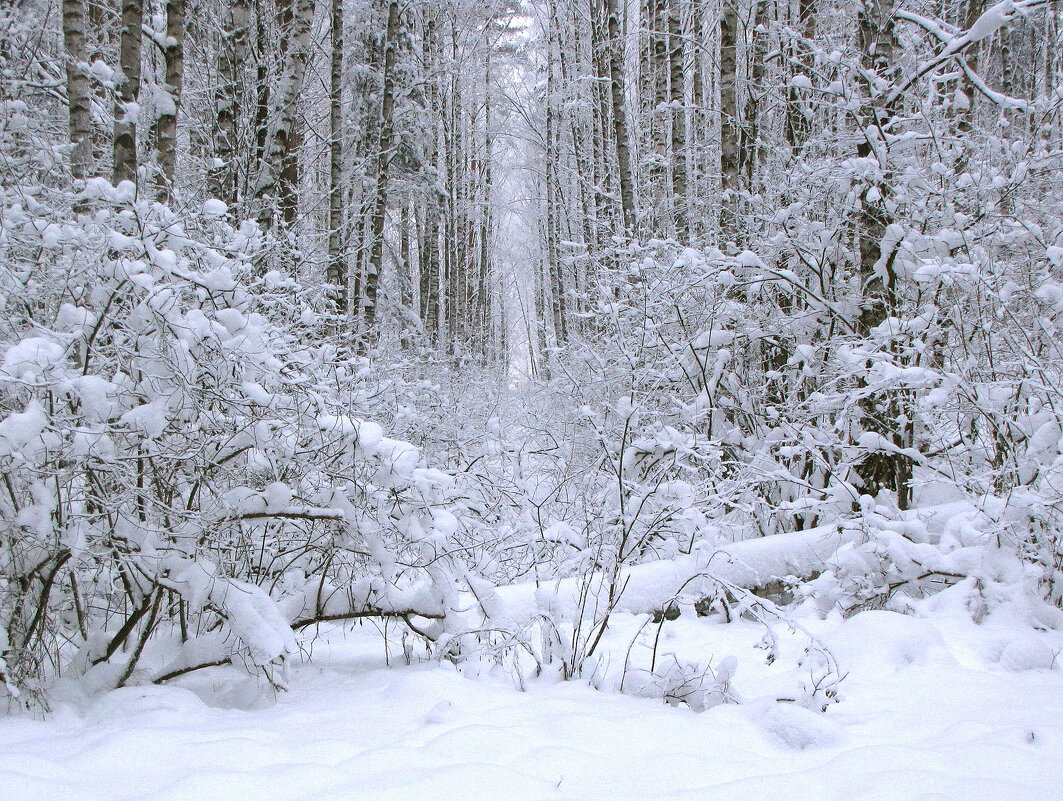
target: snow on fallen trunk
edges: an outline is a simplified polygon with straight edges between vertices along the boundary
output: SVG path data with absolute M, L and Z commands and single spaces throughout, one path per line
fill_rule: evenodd
M 821 570 L 840 547 L 863 536 L 861 529 L 836 526 L 822 526 L 804 531 L 787 533 L 720 546 L 704 548 L 678 558 L 621 568 L 617 585 L 623 588 L 613 610 L 638 614 L 661 610 L 677 598 L 697 599 L 716 594 L 721 585 L 755 589 L 790 576 L 806 578 Z M 575 577 L 543 585 L 528 583 L 496 588 L 495 624 L 517 625 L 536 615 L 546 613 L 554 617 L 601 613 L 606 609 L 609 577 L 599 572 L 588 578 Z M 580 600 L 586 587 L 589 596 L 585 602 Z
M 442 618 L 448 613 L 448 606 L 430 582 L 420 581 L 402 587 L 378 577 L 370 577 L 352 581 L 343 585 L 335 585 L 326 581 L 309 581 L 303 592 L 285 597 L 279 603 L 280 610 L 296 630 L 321 622 L 367 617 L 393 617 L 416 616 L 431 618 Z

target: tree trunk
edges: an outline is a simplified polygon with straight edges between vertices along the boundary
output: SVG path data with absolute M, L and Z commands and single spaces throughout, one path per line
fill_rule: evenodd
M 439 325 L 439 208 L 438 197 L 433 189 L 426 200 L 424 214 L 424 229 L 418 260 L 421 316 L 430 344 L 434 346 L 438 345 Z
M 669 0 L 668 17 L 669 49 L 669 93 L 671 121 L 670 144 L 671 205 L 674 229 L 681 244 L 687 244 L 691 235 L 688 216 L 687 156 L 687 132 L 684 72 L 684 41 L 680 0 Z
M 628 237 L 634 235 L 636 223 L 635 197 L 632 176 L 628 129 L 625 108 L 624 44 L 621 34 L 617 0 L 604 0 L 604 11 L 606 16 L 609 42 L 608 55 L 610 78 L 611 110 L 612 115 L 623 221 L 623 236 Z
M 293 263 L 298 264 L 298 250 L 295 242 L 293 229 L 298 219 L 300 185 L 301 181 L 300 162 L 299 158 L 303 134 L 302 128 L 303 124 L 299 111 L 301 97 L 296 95 L 292 112 L 293 122 L 283 157 L 276 190 L 278 212 L 285 231 L 285 237 Z M 279 35 L 278 43 L 281 57 L 286 57 L 289 45 L 289 33 L 294 21 L 294 0 L 275 0 L 276 16 Z
M 63 0 L 63 31 L 66 56 L 67 93 L 70 141 L 73 146 L 71 153 L 71 175 L 76 180 L 84 179 L 89 174 L 92 160 L 92 130 L 90 86 L 88 77 L 81 66 L 88 60 L 85 40 L 87 18 L 84 0 Z
M 644 216 L 640 222 L 652 236 L 663 232 L 661 228 L 667 217 L 667 208 L 670 204 L 666 194 L 669 117 L 668 109 L 669 49 L 667 11 L 668 0 L 643 0 L 641 11 L 644 30 L 640 50 L 639 108 L 641 119 L 640 155 L 639 162 Z
M 740 149 L 740 123 L 738 111 L 736 87 L 737 81 L 737 40 L 738 18 L 735 0 L 725 0 L 720 21 L 720 71 L 719 75 L 720 97 L 720 152 L 721 188 L 720 227 L 721 240 L 725 242 L 737 237 L 739 233 L 740 183 L 739 153 Z
M 970 144 L 967 137 L 973 131 L 978 93 L 966 72 L 960 82 L 962 97 L 958 94 L 952 98 L 957 133 L 959 134 L 959 147 L 961 152 L 954 165 L 954 173 L 959 174 L 965 171 L 968 165 Z M 985 0 L 966 0 L 962 22 L 964 30 L 970 29 L 984 9 Z M 968 48 L 962 57 L 969 71 L 977 74 L 979 67 L 978 46 Z
M 533 322 L 535 329 L 535 341 L 533 346 L 529 336 L 529 348 L 531 352 L 532 374 L 549 381 L 551 375 L 546 328 L 546 322 L 548 311 L 548 306 L 545 295 L 546 289 L 545 271 L 540 263 L 534 271 L 534 313 Z
M 492 313 L 493 309 L 492 294 L 492 278 L 493 272 L 492 253 L 493 221 L 492 214 L 493 146 L 491 90 L 491 70 L 490 47 L 485 51 L 484 74 L 484 130 L 483 185 L 481 190 L 482 208 L 480 219 L 480 259 L 477 291 L 480 350 L 485 360 L 489 358 L 492 342 Z
M 545 151 L 544 155 L 545 211 L 544 225 L 547 269 L 549 277 L 550 307 L 555 345 L 563 345 L 566 340 L 563 277 L 559 260 L 559 202 L 558 197 L 559 191 L 557 171 L 558 151 L 557 145 L 558 133 L 557 109 L 558 103 L 555 94 L 555 79 L 553 65 L 553 52 L 555 36 L 552 30 L 548 35 L 548 47 L 550 55 L 547 65 L 547 78 L 545 102 Z
M 223 33 L 223 42 L 218 61 L 219 85 L 216 92 L 215 147 L 215 162 L 208 168 L 208 194 L 231 205 L 237 204 L 239 180 L 236 161 L 239 117 L 241 109 L 242 88 L 241 79 L 242 68 L 248 57 L 248 41 L 251 12 L 248 0 L 231 0 L 227 29 Z
M 766 92 L 764 79 L 770 41 L 768 29 L 769 21 L 769 0 L 757 0 L 754 13 L 752 39 L 750 48 L 748 88 L 742 132 L 742 147 L 740 153 L 740 169 L 745 187 L 751 191 L 755 191 L 754 179 L 760 154 L 759 137 L 759 121 L 760 103 Z
M 599 242 L 607 245 L 610 237 L 616 234 L 613 224 L 616 208 L 611 199 L 613 182 L 613 172 L 616 160 L 610 158 L 611 98 L 610 47 L 605 37 L 607 23 L 602 6 L 595 0 L 588 0 L 588 11 L 590 26 L 590 59 L 595 80 L 592 85 L 592 124 L 596 237 Z
M 888 186 L 884 180 L 871 185 L 863 194 L 859 214 L 859 243 L 862 295 L 858 329 L 865 336 L 888 316 L 896 301 L 892 258 L 881 254 L 881 243 L 891 219 L 885 203 Z M 871 77 L 890 81 L 897 76 L 893 55 L 896 45 L 892 0 L 863 0 L 859 16 L 860 49 L 863 65 Z M 898 109 L 891 107 L 881 107 L 881 93 L 869 79 L 866 86 L 867 98 L 861 122 L 865 127 L 865 135 L 856 152 L 860 158 L 884 157 L 886 145 L 883 134 L 888 129 Z M 880 170 L 885 170 L 886 164 L 880 164 Z
M 791 84 L 787 88 L 786 99 L 785 137 L 792 153 L 798 153 L 807 140 L 811 129 L 811 110 L 808 105 L 802 98 L 802 90 Z M 798 23 L 797 27 L 802 39 L 794 39 L 791 44 L 791 56 L 793 64 L 805 75 L 812 71 L 812 61 L 808 43 L 815 39 L 816 31 L 815 17 L 816 0 L 798 0 Z
M 326 279 L 333 289 L 337 312 L 341 315 L 346 315 L 348 308 L 348 298 L 347 265 L 343 248 L 344 209 L 343 198 L 343 164 L 342 93 L 343 43 L 343 0 L 332 0 L 331 17 L 330 102 L 330 169 L 328 233 L 328 263 Z
M 112 23 L 119 17 L 115 9 L 121 5 L 115 0 L 92 2 L 81 0 L 87 8 L 87 26 L 85 30 L 87 53 L 86 61 L 89 65 L 99 60 L 103 63 L 112 63 L 114 59 L 112 50 L 116 49 L 115 42 L 121 31 Z M 102 174 L 102 164 L 111 155 L 113 147 L 113 125 L 107 126 L 91 120 L 92 130 L 92 141 L 90 162 L 93 176 Z M 109 88 L 102 82 L 89 81 L 91 95 L 90 102 L 90 111 L 94 100 L 101 108 L 114 101 L 113 88 Z
M 256 78 L 255 105 L 252 126 L 254 141 L 254 163 L 259 164 L 265 159 L 270 129 L 269 125 L 271 96 L 270 75 L 270 64 L 279 60 L 273 54 L 270 47 L 271 31 L 268 25 L 269 15 L 262 9 L 266 5 L 273 7 L 275 16 L 275 0 L 255 0 L 256 32 L 254 52 Z M 257 173 L 246 177 L 246 191 L 251 192 L 258 177 Z M 286 35 L 281 35 L 281 42 L 286 41 Z
M 137 173 L 136 135 L 137 129 L 135 105 L 139 98 L 141 73 L 141 47 L 143 20 L 143 0 L 122 0 L 122 26 L 119 57 L 120 75 L 117 90 L 113 151 L 113 184 L 126 180 L 137 182 Z
M 177 119 L 183 86 L 185 21 L 185 0 L 166 0 L 166 39 L 164 51 L 165 71 L 165 86 L 156 95 L 159 106 L 156 122 L 155 137 L 159 171 L 157 178 L 157 199 L 162 203 L 172 198 L 177 152 Z
M 446 351 L 453 356 L 458 352 L 460 326 L 463 312 L 461 286 L 465 264 L 464 239 L 462 233 L 462 210 L 463 206 L 462 185 L 463 153 L 460 149 L 462 120 L 462 88 L 456 72 L 451 72 L 449 78 L 450 83 L 446 102 L 443 127 L 445 170 L 447 189 L 446 219 L 443 234 L 445 305 Z M 451 63 L 457 63 L 460 55 L 457 26 L 452 19 L 450 33 L 450 53 Z
M 260 205 L 259 222 L 264 227 L 268 227 L 272 220 L 272 201 L 280 198 L 278 190 L 282 173 L 295 143 L 298 102 L 302 92 L 312 39 L 312 26 L 315 8 L 315 0 L 296 0 L 281 86 L 272 109 L 271 121 L 264 148 L 264 163 L 261 168 L 255 186 L 254 196 Z
M 286 231 L 291 232 L 298 219 L 301 172 L 299 156 L 303 138 L 303 122 L 298 113 L 299 101 L 297 97 L 293 122 L 283 157 L 281 170 L 277 182 L 277 209 L 280 214 L 280 220 Z
M 423 232 L 418 259 L 420 307 L 421 318 L 431 345 L 437 346 L 440 325 L 439 304 L 439 222 L 440 200 L 437 187 L 433 185 L 427 188 L 424 204 Z M 438 48 L 437 23 L 433 15 L 425 23 L 422 58 L 424 74 L 429 75 L 426 96 L 427 108 L 434 112 L 439 109 L 438 62 Z M 434 117 L 430 128 L 426 150 L 426 162 L 435 170 L 437 177 L 440 173 L 438 117 Z
M 398 42 L 400 9 L 398 0 L 389 0 L 385 39 L 385 51 L 382 98 L 380 119 L 381 123 L 377 161 L 377 180 L 371 228 L 371 249 L 365 284 L 364 317 L 368 336 L 372 339 L 374 335 L 377 297 L 382 263 L 384 239 L 384 227 L 387 203 L 389 167 L 391 156 L 393 132 L 393 114 L 395 95 L 395 73 Z
M 399 247 L 397 271 L 398 275 L 399 297 L 400 304 L 404 310 L 412 308 L 413 299 L 412 294 L 412 273 L 410 228 L 411 224 L 410 206 L 408 202 L 404 201 L 401 207 L 399 226 Z
M 1046 11 L 1045 53 L 1044 62 L 1044 79 L 1043 96 L 1053 98 L 1056 85 L 1057 75 L 1058 56 L 1057 51 L 1059 35 L 1059 25 L 1058 12 L 1059 0 L 1051 0 Z
M 865 87 L 866 97 L 861 122 L 864 127 L 864 137 L 856 154 L 863 159 L 879 159 L 879 178 L 871 182 L 862 195 L 858 217 L 859 276 L 861 284 L 860 311 L 857 322 L 857 331 L 865 337 L 897 309 L 897 274 L 894 266 L 896 246 L 883 253 L 883 241 L 892 217 L 887 206 L 890 178 L 887 165 L 881 161 L 887 156 L 886 132 L 899 112 L 899 102 L 882 101 L 886 95 L 875 85 L 882 79 L 890 88 L 899 75 L 894 55 L 898 46 L 893 18 L 895 0 L 863 0 L 859 13 L 859 33 L 862 64 L 868 77 Z M 882 435 L 899 449 L 911 447 L 911 429 L 903 423 L 911 418 L 910 395 L 903 389 L 872 393 L 860 401 L 863 429 Z M 864 456 L 856 469 L 866 492 L 874 496 L 881 488 L 896 491 L 898 507 L 906 510 L 911 499 L 912 460 L 898 453 L 874 451 Z
M 594 169 L 587 150 L 585 134 L 585 126 L 588 122 L 586 114 L 579 113 L 584 107 L 577 83 L 573 82 L 573 63 L 578 64 L 579 52 L 578 17 L 569 20 L 568 31 L 570 37 L 559 35 L 559 63 L 562 86 L 573 92 L 575 103 L 569 104 L 571 108 L 568 119 L 576 168 L 575 180 L 579 195 L 583 243 L 586 250 L 584 273 L 589 269 L 587 262 L 594 263 L 598 248 L 596 226 L 593 216 L 592 205 L 594 201 L 592 195 L 597 188 L 594 183 Z M 581 312 L 585 301 L 585 293 L 578 296 Z M 589 124 L 593 135 L 593 118 Z
M 710 168 L 706 154 L 713 145 L 712 130 L 716 104 L 713 98 L 712 76 L 716 71 L 716 63 L 710 59 L 711 50 L 709 46 L 716 23 L 714 16 L 711 23 L 703 0 L 688 0 L 686 6 L 688 10 L 687 30 L 694 46 L 690 49 L 691 62 L 684 70 L 689 72 L 691 105 L 688 121 L 688 171 L 690 182 L 688 189 L 688 221 L 693 235 L 700 238 L 706 227 L 706 214 L 704 201 L 710 194 L 708 185 L 715 180 L 715 167 Z

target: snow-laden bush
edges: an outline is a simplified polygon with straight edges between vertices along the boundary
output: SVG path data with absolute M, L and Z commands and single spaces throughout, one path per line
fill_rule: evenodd
M 1060 400 L 1058 269 L 1060 221 L 1031 204 L 1025 225 L 989 217 L 959 218 L 925 183 L 905 188 L 904 204 L 937 211 L 891 227 L 882 247 L 890 250 L 898 279 L 884 320 L 863 333 L 855 322 L 863 299 L 854 268 L 853 243 L 827 234 L 845 223 L 844 197 L 863 179 L 842 163 L 825 172 L 824 196 L 837 191 L 835 207 L 795 201 L 773 235 L 737 253 L 677 248 L 666 243 L 628 247 L 618 259 L 623 268 L 601 290 L 593 337 L 574 341 L 555 359 L 552 382 L 522 409 L 523 437 L 510 430 L 488 438 L 473 470 L 505 490 L 514 549 L 530 558 L 537 579 L 582 575 L 579 607 L 551 617 L 566 675 L 578 675 L 626 592 L 630 567 L 744 539 L 824 526 L 845 533 L 839 551 L 808 549 L 797 598 L 814 600 L 821 614 L 890 606 L 894 609 L 969 577 L 989 581 L 994 563 L 1025 564 L 1038 575 L 1042 597 L 1060 603 Z M 910 515 L 951 500 L 976 516 L 965 527 L 958 512 L 932 525 Z M 787 577 L 786 572 L 764 574 L 758 592 Z M 1041 153 L 1041 169 L 1059 154 Z
M 56 673 L 94 673 L 102 686 L 170 677 L 204 664 L 238 660 L 265 670 L 273 682 L 283 682 L 285 662 L 297 647 L 292 631 L 322 621 L 375 614 L 443 620 L 456 604 L 456 579 L 467 575 L 450 543 L 457 521 L 445 507 L 450 477 L 423 466 L 417 448 L 390 437 L 344 402 L 359 365 L 338 358 L 297 283 L 276 273 L 257 275 L 252 264 L 259 244 L 256 226 L 230 227 L 212 203 L 197 214 L 178 215 L 165 206 L 139 201 L 131 183 L 114 187 L 97 179 L 77 199 L 82 214 L 72 214 L 45 191 L 4 190 L 0 202 L 0 476 L 0 629 L 6 630 L 4 682 L 34 691 Z M 140 660 L 149 638 L 174 644 L 156 650 L 151 666 Z

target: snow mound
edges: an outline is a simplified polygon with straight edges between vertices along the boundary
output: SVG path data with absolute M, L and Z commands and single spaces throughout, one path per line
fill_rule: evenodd
M 836 659 L 843 673 L 850 672 L 856 675 L 873 676 L 883 671 L 898 670 L 909 666 L 942 665 L 954 665 L 955 661 L 939 631 L 927 621 L 893 612 L 875 610 L 860 613 L 847 620 L 825 639 L 825 644 Z
M 108 724 L 127 723 L 134 718 L 142 723 L 149 721 L 154 724 L 181 723 L 207 715 L 208 707 L 193 691 L 181 688 L 146 685 L 120 688 L 103 694 L 92 705 L 85 716 L 87 721 L 96 724 Z
M 57 342 L 41 337 L 29 337 L 8 348 L 4 354 L 2 365 L 4 376 L 27 382 L 32 382 L 40 378 L 43 373 L 61 363 L 65 357 L 66 348 Z
M 1000 658 L 1001 666 L 1012 671 L 1043 670 L 1051 670 L 1058 654 L 1050 646 L 1032 632 L 1025 632 L 1007 642 L 1001 653 Z
M 425 725 L 434 725 L 448 722 L 451 717 L 454 710 L 454 705 L 452 701 L 448 700 L 443 700 L 434 705 L 426 714 L 424 719 Z
M 844 739 L 844 733 L 840 725 L 828 719 L 825 715 L 817 713 L 798 705 L 787 703 L 775 703 L 753 709 L 752 721 L 768 739 L 793 750 L 803 750 L 813 748 L 833 747 L 841 744 Z

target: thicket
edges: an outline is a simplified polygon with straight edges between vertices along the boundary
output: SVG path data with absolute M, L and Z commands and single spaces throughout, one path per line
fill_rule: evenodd
M 1063 601 L 1063 179 L 1055 3 L 892 4 L 866 0 L 855 13 L 829 5 L 769 16 L 766 3 L 740 4 L 743 37 L 731 6 L 683 15 L 680 31 L 662 3 L 631 36 L 639 103 L 627 99 L 616 3 L 541 8 L 539 39 L 510 28 L 512 12 L 461 16 L 462 33 L 490 32 L 488 49 L 452 45 L 445 70 L 431 2 L 383 23 L 360 100 L 373 109 L 422 70 L 453 76 L 451 129 L 423 123 L 437 85 L 398 97 L 397 132 L 376 130 L 354 168 L 358 201 L 331 185 L 286 196 L 306 213 L 287 219 L 280 163 L 264 167 L 278 197 L 257 190 L 245 168 L 269 148 L 238 148 L 219 133 L 211 168 L 184 175 L 146 158 L 125 182 L 91 176 L 68 121 L 58 28 L 14 6 L 3 10 L 0 182 L 0 674 L 12 706 L 38 699 L 59 674 L 98 688 L 171 680 L 203 666 L 241 663 L 281 688 L 301 634 L 326 622 L 386 618 L 439 659 L 492 658 L 512 668 L 592 677 L 612 614 L 629 610 L 663 622 L 681 611 L 786 621 L 792 612 L 899 608 L 922 595 L 965 582 L 975 618 L 1021 598 L 1034 625 L 1060 626 Z M 500 87 L 483 89 L 484 114 L 467 117 L 454 64 L 465 47 L 540 77 L 519 111 L 548 123 L 535 147 L 512 147 L 540 171 L 527 262 L 504 282 L 496 256 L 490 100 Z M 627 686 L 701 707 L 726 697 L 734 665 L 716 665 L 715 680 L 676 662 Z M 721 116 L 700 105 L 711 93 L 674 66 L 700 52 L 709 41 L 741 92 L 716 75 Z M 358 233 L 349 271 L 337 270 L 334 229 L 312 227 L 324 204 L 340 196 Z M 96 122 L 124 87 L 96 64 L 73 64 L 93 81 Z M 829 659 L 806 692 L 812 705 L 829 701 L 837 674 Z M 288 117 L 267 129 L 278 147 L 292 140 Z M 182 159 L 206 145 L 174 138 Z M 239 128 L 253 132 L 250 96 Z M 141 126 L 141 149 L 160 135 Z M 711 36 L 689 21 L 713 18 Z

